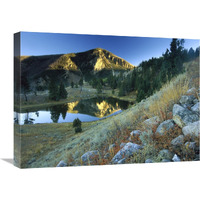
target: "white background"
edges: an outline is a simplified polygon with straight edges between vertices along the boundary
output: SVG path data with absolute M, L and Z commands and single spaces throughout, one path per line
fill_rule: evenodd
M 0 199 L 5 200 L 9 199 L 22 200 L 27 199 L 31 200 L 44 199 L 73 199 L 152 199 L 198 199 L 199 191 L 199 180 L 200 176 L 199 172 L 200 162 L 195 162 L 152 164 L 137 164 L 117 166 L 83 167 L 32 169 L 25 169 L 21 170 L 4 160 L 13 158 L 13 44 L 13 33 L 19 31 L 51 32 L 70 33 L 101 34 L 136 36 L 169 37 L 200 39 L 199 8 L 198 0 L 183 1 L 166 1 L 152 0 L 128 1 L 106 0 L 94 1 L 84 0 L 80 1 L 42 0 L 27 1 L 19 0 L 13 1 L 7 0 L 0 3 L 0 25 L 1 29 L 0 46 L 0 89 L 0 106 L 0 185 Z

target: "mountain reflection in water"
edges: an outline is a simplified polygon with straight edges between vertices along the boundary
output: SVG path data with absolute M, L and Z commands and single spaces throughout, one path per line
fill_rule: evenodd
M 38 110 L 26 110 L 26 112 L 21 113 L 15 112 L 14 115 L 14 122 L 21 125 L 25 124 L 48 123 L 54 123 L 73 122 L 74 119 L 79 118 L 82 122 L 95 121 L 103 118 L 108 117 L 111 115 L 117 114 L 123 110 L 127 109 L 130 103 L 128 102 L 113 98 L 94 98 L 90 99 L 66 103 L 60 105 L 56 105 L 48 107 L 43 108 Z

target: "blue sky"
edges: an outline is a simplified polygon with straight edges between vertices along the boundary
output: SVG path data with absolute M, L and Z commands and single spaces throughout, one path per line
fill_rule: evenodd
M 149 59 L 153 57 L 158 57 L 162 55 L 170 46 L 171 38 L 157 38 L 139 37 L 117 36 L 90 35 L 72 34 L 45 33 L 44 33 L 21 32 L 21 55 L 40 55 L 59 54 L 63 54 L 80 52 L 95 48 L 101 48 L 105 49 L 126 60 L 132 64 L 137 65 L 141 62 Z M 199 40 L 191 39 L 185 39 L 185 48 L 189 49 L 191 47 L 195 49 L 199 46 Z

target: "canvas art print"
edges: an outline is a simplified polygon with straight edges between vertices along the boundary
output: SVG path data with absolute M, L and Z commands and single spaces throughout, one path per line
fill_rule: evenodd
M 199 40 L 195 39 L 138 37 L 122 36 L 69 34 L 25 32 L 14 33 L 14 162 L 16 167 L 25 168 L 58 167 L 77 166 L 106 165 L 169 162 L 199 161 L 199 132 L 200 119 L 199 100 L 200 96 L 199 79 Z

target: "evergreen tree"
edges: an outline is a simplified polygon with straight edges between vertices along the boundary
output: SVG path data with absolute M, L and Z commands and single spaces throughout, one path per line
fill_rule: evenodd
M 196 48 L 195 55 L 195 57 L 198 57 L 199 56 L 199 52 L 200 48 L 200 47 Z
M 74 83 L 75 82 L 71 81 L 71 88 L 74 88 Z
M 80 122 L 79 118 L 76 118 L 73 122 L 73 127 L 80 127 L 81 125 L 81 120 Z
M 28 101 L 27 95 L 30 91 L 30 84 L 27 78 L 27 75 L 25 75 L 21 77 L 21 88 L 25 98 L 25 101 Z
M 79 118 L 76 118 L 73 122 L 73 126 L 75 129 L 75 133 L 81 132 L 82 131 L 81 124 L 81 120 L 80 122 Z
M 59 97 L 58 88 L 54 79 L 51 79 L 49 86 L 49 99 L 52 100 L 58 101 L 59 99 Z
M 100 94 L 102 93 L 102 84 L 99 82 L 98 82 L 97 86 L 96 90 L 97 88 L 97 93 Z
M 66 99 L 68 94 L 63 83 L 63 82 L 60 83 L 59 92 L 59 98 L 64 99 Z
M 125 86 L 124 82 L 122 82 L 120 87 L 119 90 L 118 96 L 125 96 L 126 92 L 125 94 Z
M 82 88 L 83 84 L 83 79 L 82 77 L 79 81 L 79 84 Z
M 137 96 L 137 100 L 136 98 L 137 102 L 139 102 L 143 99 L 145 98 L 145 94 L 143 90 L 139 90 Z
M 170 45 L 170 60 L 172 68 L 172 76 L 173 76 L 181 72 L 182 72 L 183 68 L 182 70 L 183 63 L 182 58 L 181 60 L 182 55 L 184 40 L 172 39 L 172 41 Z
M 188 52 L 188 57 L 189 61 L 193 60 L 195 57 L 195 50 L 194 52 L 193 48 L 190 48 Z

